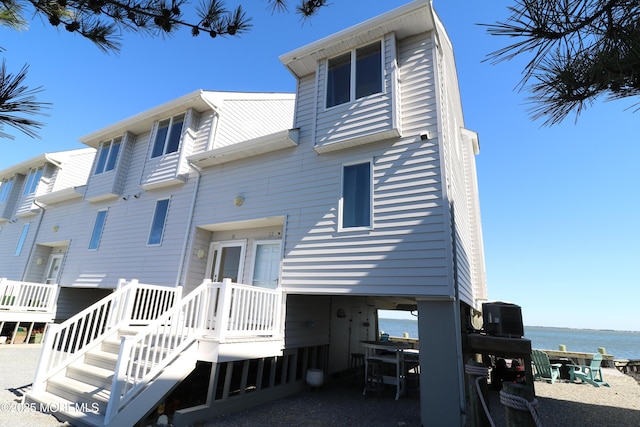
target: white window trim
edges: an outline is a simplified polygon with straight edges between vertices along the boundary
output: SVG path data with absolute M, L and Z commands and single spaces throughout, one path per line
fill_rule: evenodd
M 214 267 L 213 263 L 214 255 L 215 250 L 218 250 L 223 247 L 232 246 L 241 246 L 241 253 L 239 265 L 238 283 L 243 283 L 244 277 L 244 266 L 246 255 L 247 239 L 237 239 L 239 240 L 234 240 L 214 241 L 209 244 L 209 250 L 205 273 L 208 278 L 213 272 Z
M 351 66 L 350 73 L 350 98 L 347 102 L 327 107 L 327 103 L 329 80 L 329 61 L 345 54 L 346 52 L 333 56 L 325 60 L 323 107 L 324 110 L 330 110 L 351 104 L 357 101 L 371 97 L 374 97 L 386 94 L 385 75 L 386 53 L 384 39 L 383 37 L 376 42 L 380 43 L 381 51 L 381 61 L 380 65 L 381 69 L 381 91 L 376 93 L 365 96 L 361 98 L 356 98 L 356 63 L 357 61 L 356 50 L 373 44 L 377 41 L 372 41 L 357 47 L 350 50 L 351 57 L 350 62 Z
M 96 251 L 99 249 L 106 224 L 107 219 L 108 215 L 108 209 L 102 209 L 98 211 L 97 210 L 95 218 L 94 223 L 87 248 L 88 251 Z M 96 230 L 95 228 L 97 223 L 98 217 L 101 212 L 105 212 L 105 217 L 102 223 L 100 230 L 100 234 L 98 238 L 97 245 L 94 249 L 90 246 L 93 238 L 94 233 Z
M 280 265 L 277 282 L 277 287 L 280 287 L 281 283 L 282 270 L 283 248 L 282 239 L 267 239 L 265 240 L 254 240 L 253 244 L 251 262 L 251 268 L 249 274 L 249 279 L 247 282 L 248 285 L 253 285 L 254 276 L 255 270 L 255 266 L 257 255 L 257 247 L 262 244 L 273 244 L 278 243 L 280 246 Z
M 164 235 L 169 211 L 171 203 L 171 198 L 164 198 L 156 199 L 150 223 L 149 229 L 147 235 L 147 244 L 146 246 L 150 247 L 154 247 L 161 246 L 164 239 Z M 158 202 L 163 201 L 168 200 L 167 207 L 164 219 L 160 236 L 160 241 L 157 243 L 149 243 L 153 229 L 155 217 L 157 212 Z
M 42 175 L 44 171 L 44 166 L 39 167 L 30 169 L 26 179 L 25 184 L 23 191 L 23 196 L 28 196 L 36 193 L 39 184 L 42 178 Z M 40 176 L 36 179 L 36 174 L 37 176 L 40 172 Z
M 27 238 L 30 226 L 30 223 L 25 223 L 27 224 L 24 224 L 17 244 L 14 252 L 13 256 L 20 256 L 21 253 Z
M 342 163 L 340 172 L 341 176 L 340 183 L 340 192 L 338 214 L 338 232 L 345 232 L 374 230 L 374 185 L 373 181 L 374 175 L 374 163 L 372 158 L 357 161 Z M 370 194 L 369 202 L 370 200 L 369 220 L 370 226 L 348 227 L 343 227 L 343 213 L 344 193 L 343 195 L 344 187 L 344 170 L 346 166 L 351 166 L 365 163 L 369 163 L 370 167 Z
M 95 158 L 96 163 L 94 173 L 94 175 L 100 175 L 116 171 L 118 167 L 119 158 L 123 147 L 124 137 L 120 136 L 107 141 L 101 142 L 98 152 Z M 110 158 L 112 154 L 112 150 L 115 142 L 119 140 L 119 149 L 114 165 L 114 169 L 106 170 Z M 104 144 L 110 143 L 103 167 L 103 170 L 98 171 L 98 167 L 99 159 L 104 149 Z
M 13 187 L 15 183 L 15 175 L 10 178 L 2 181 L 2 185 L 0 185 L 0 203 L 3 203 L 8 201 L 13 190 Z M 9 187 L 5 186 L 9 185 Z
M 149 156 L 150 159 L 158 159 L 163 157 L 169 154 L 178 153 L 180 152 L 183 144 L 182 140 L 185 132 L 185 128 L 187 117 L 187 112 L 182 112 L 184 113 L 175 114 L 170 117 L 159 120 L 154 124 L 154 129 L 153 136 L 151 140 Z M 170 131 L 173 125 L 174 119 L 182 115 L 182 127 L 179 138 L 177 150 L 170 153 L 167 153 L 167 146 L 170 138 Z M 166 120 L 169 120 L 168 128 L 169 130 L 165 136 L 165 138 L 162 153 L 156 156 L 153 156 L 155 146 L 160 123 Z

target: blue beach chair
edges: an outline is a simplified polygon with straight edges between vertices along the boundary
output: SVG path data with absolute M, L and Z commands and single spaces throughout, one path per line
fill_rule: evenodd
M 534 379 L 549 380 L 552 384 L 560 378 L 560 373 L 559 369 L 562 365 L 557 363 L 551 364 L 549 360 L 548 355 L 544 351 L 534 349 L 532 352 L 531 358 L 534 368 Z
M 572 382 L 577 378 L 586 383 L 592 384 L 593 386 L 598 387 L 601 385 L 609 387 L 611 386 L 603 380 L 601 367 L 601 363 L 603 358 L 600 353 L 595 353 L 592 358 L 590 365 L 570 365 L 570 381 Z

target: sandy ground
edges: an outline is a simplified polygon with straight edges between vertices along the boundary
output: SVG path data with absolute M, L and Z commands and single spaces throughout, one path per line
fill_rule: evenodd
M 344 426 L 417 427 L 421 426 L 419 400 L 417 396 L 404 397 L 397 401 L 393 401 L 393 390 L 389 390 L 380 397 L 363 397 L 361 385 L 348 380 L 339 382 L 330 382 L 318 390 L 311 390 L 242 412 L 213 419 L 199 425 L 208 427 L 265 426 Z M 562 427 L 607 426 L 628 427 L 640 425 L 640 382 L 613 369 L 604 369 L 604 379 L 612 386 L 597 388 L 587 384 L 561 382 L 553 384 L 535 381 L 539 418 L 544 426 Z M 0 345 L 0 427 L 32 427 L 69 426 L 57 421 L 54 416 L 40 413 L 27 406 L 21 404 L 21 397 L 32 382 L 41 346 L 32 344 Z M 496 427 L 505 426 L 504 409 L 499 402 L 498 392 L 492 391 L 490 395 L 491 411 Z

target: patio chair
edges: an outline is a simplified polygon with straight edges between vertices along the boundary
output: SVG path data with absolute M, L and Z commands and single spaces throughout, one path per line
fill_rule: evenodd
M 534 379 L 547 380 L 553 384 L 556 380 L 560 378 L 560 373 L 559 369 L 562 365 L 558 363 L 550 363 L 548 355 L 543 351 L 533 349 L 531 358 L 534 369 Z
M 592 357 L 591 361 L 589 365 L 569 365 L 570 369 L 570 381 L 572 382 L 577 378 L 584 382 L 592 385 L 598 387 L 601 385 L 609 387 L 611 386 L 603 380 L 601 366 L 603 358 L 600 353 L 595 353 Z

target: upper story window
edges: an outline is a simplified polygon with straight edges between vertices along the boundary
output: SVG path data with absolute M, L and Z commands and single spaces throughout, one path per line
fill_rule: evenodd
M 35 193 L 36 190 L 42 176 L 43 170 L 43 166 L 38 168 L 32 168 L 29 173 L 24 189 L 23 194 L 24 196 L 29 195 Z
M 372 185 L 371 162 L 364 162 L 366 163 L 352 164 L 343 166 L 342 180 L 341 215 L 341 229 L 363 227 L 367 228 L 371 227 L 372 221 Z
M 151 157 L 153 158 L 178 151 L 185 115 L 185 113 L 159 122 L 153 145 Z
M 95 222 L 88 248 L 90 250 L 96 250 L 98 249 L 101 238 L 106 220 L 107 210 L 98 211 Z
M 382 61 L 382 47 L 381 42 L 377 42 L 328 60 L 326 107 L 328 108 L 362 98 L 369 95 L 382 92 L 383 88 L 382 75 L 383 66 Z
M 2 202 L 6 202 L 8 199 L 11 192 L 12 186 L 13 186 L 14 178 L 12 177 L 11 179 L 5 180 L 0 183 L 0 203 Z
M 99 152 L 95 172 L 96 175 L 106 172 L 111 171 L 115 169 L 116 163 L 120 149 L 121 145 L 122 138 L 119 137 L 109 141 L 102 142 Z
M 22 231 L 15 250 L 14 255 L 15 256 L 19 256 L 21 252 L 25 242 L 29 229 L 30 224 L 28 224 L 30 223 L 24 224 Z
M 157 200 L 148 240 L 148 245 L 157 245 L 161 244 L 166 219 L 168 211 L 169 199 Z

